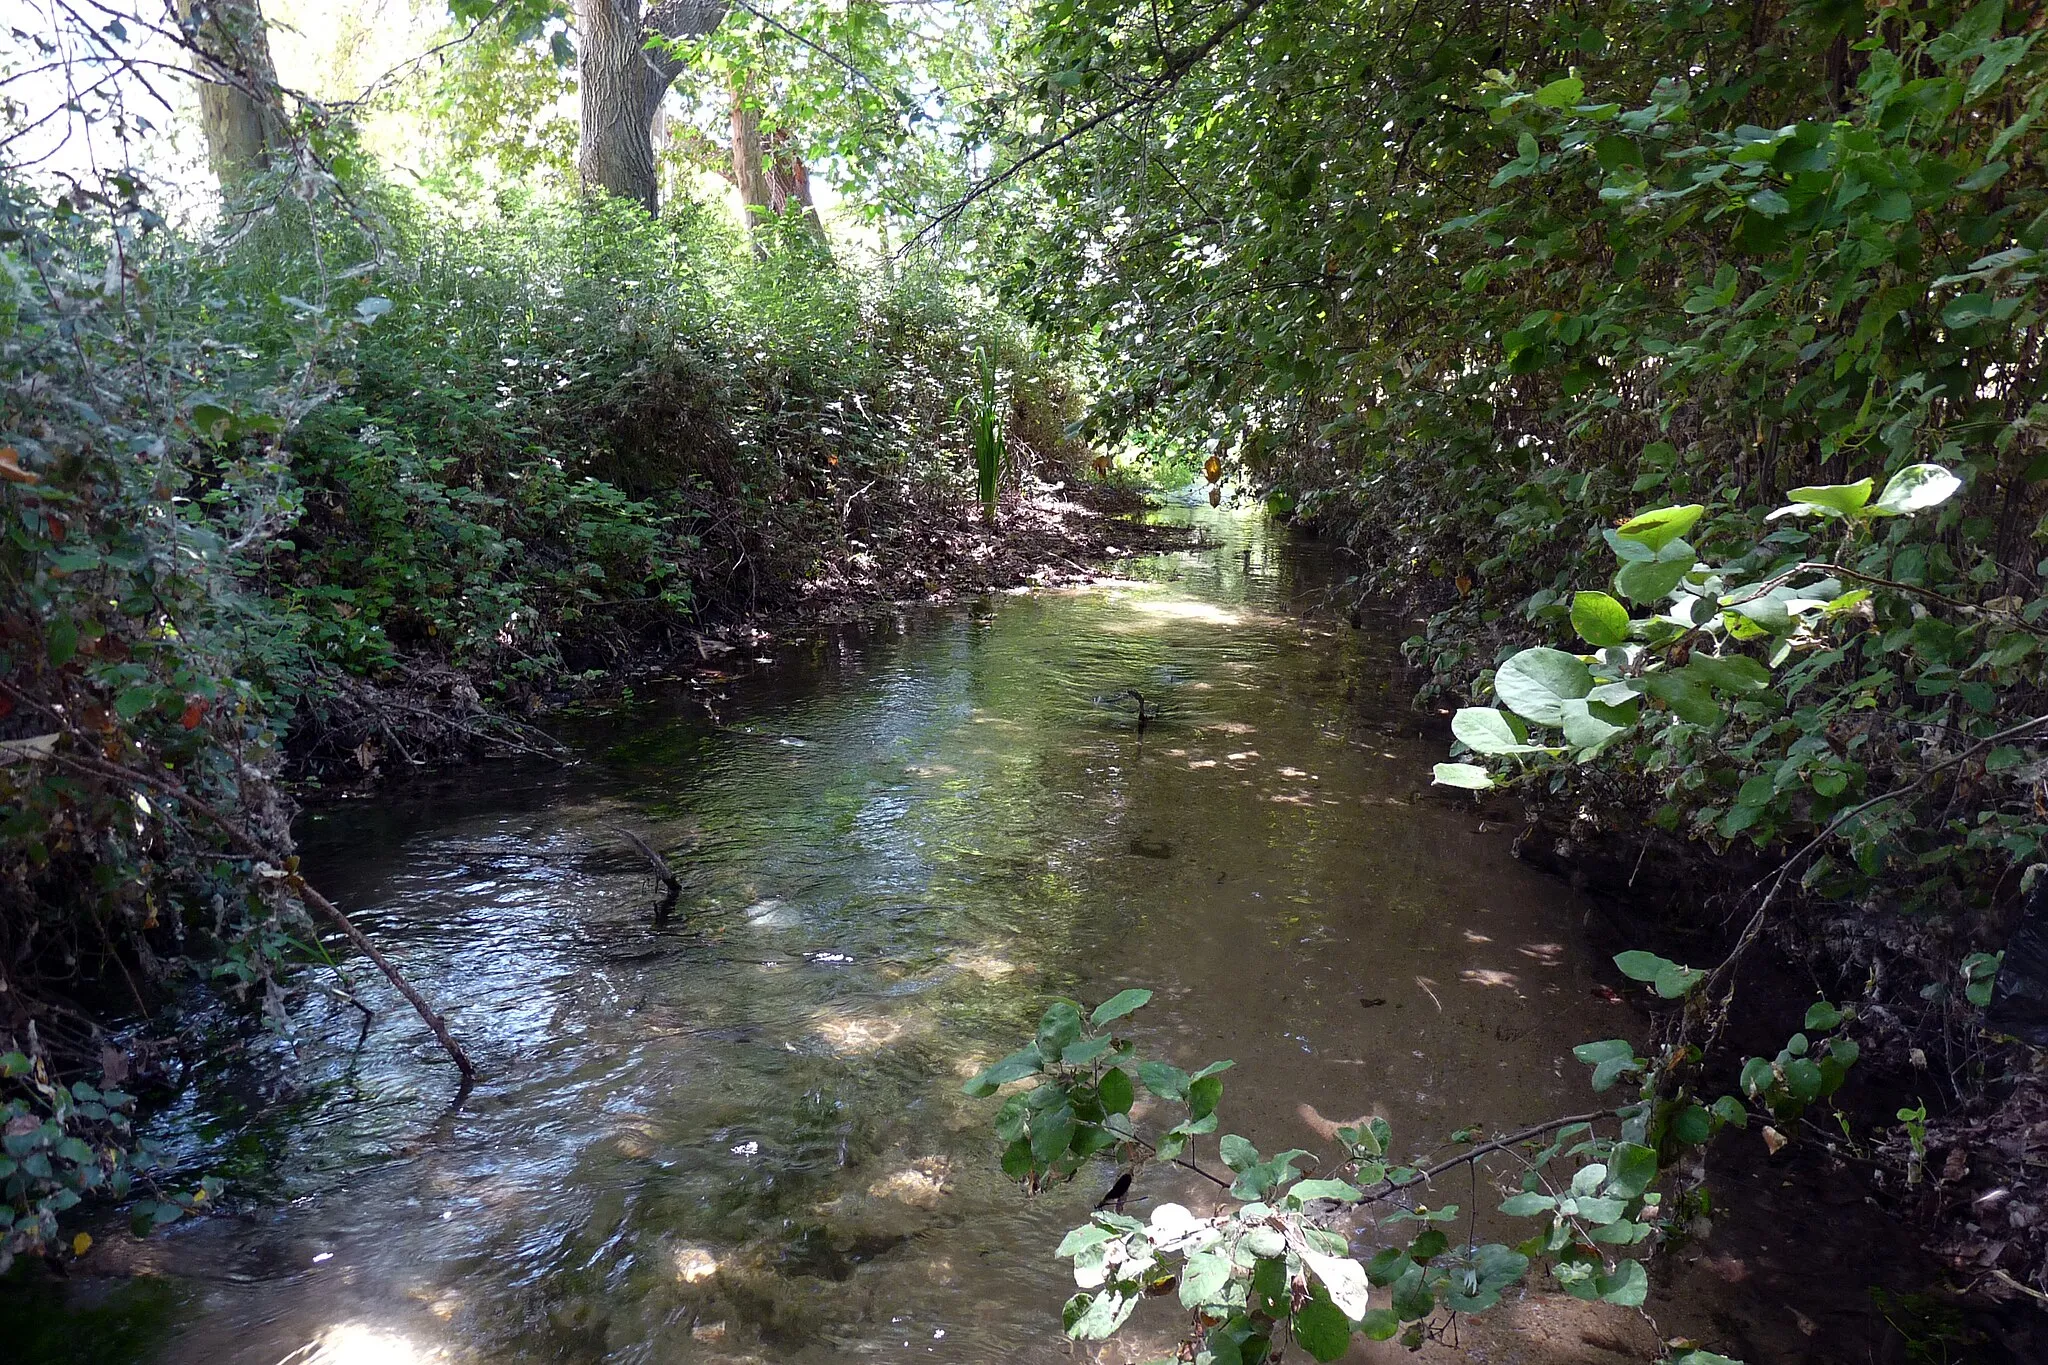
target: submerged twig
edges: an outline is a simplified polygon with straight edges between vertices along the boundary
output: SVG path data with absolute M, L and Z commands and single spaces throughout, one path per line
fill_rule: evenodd
M 644 838 L 630 829 L 611 825 L 612 830 L 628 841 L 644 858 L 666 889 L 666 894 L 656 913 L 665 913 L 675 905 L 680 895 L 681 885 L 680 879 L 667 859 Z

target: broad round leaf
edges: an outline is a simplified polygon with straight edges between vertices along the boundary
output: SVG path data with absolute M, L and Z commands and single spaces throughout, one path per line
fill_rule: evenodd
M 1352 1329 L 1350 1320 L 1327 1299 L 1312 1298 L 1293 1315 L 1292 1330 L 1296 1341 L 1317 1361 L 1329 1362 L 1339 1360 L 1349 1348 Z
M 1519 652 L 1501 665 L 1494 679 L 1494 692 L 1509 709 L 1530 722 L 1551 726 L 1562 726 L 1564 701 L 1586 697 L 1595 682 L 1586 665 L 1576 657 L 1554 649 L 1540 647 Z
M 1460 708 L 1453 716 L 1452 731 L 1455 737 L 1474 751 L 1486 755 L 1515 755 L 1542 752 L 1541 747 L 1526 743 L 1514 730 L 1507 718 L 1497 708 L 1483 707 Z
M 1141 988 L 1131 988 L 1120 992 L 1097 1007 L 1090 1016 L 1090 1022 L 1093 1026 L 1098 1027 L 1129 1014 L 1149 1003 L 1154 992 Z
M 1583 640 L 1598 648 L 1620 645 L 1627 640 L 1630 620 L 1626 607 L 1609 594 L 1597 591 L 1584 591 L 1575 593 L 1569 614 L 1574 628 Z
M 1961 486 L 1961 479 L 1940 465 L 1922 463 L 1906 467 L 1892 476 L 1879 498 L 1870 508 L 1870 516 L 1907 515 L 1936 506 L 1948 500 Z
M 1484 768 L 1473 764 L 1440 762 L 1434 765 L 1433 784 L 1469 790 L 1484 790 L 1492 788 L 1495 784 L 1491 774 Z
M 1689 557 L 1685 561 L 1664 559 L 1626 562 L 1615 575 L 1613 581 L 1616 591 L 1631 601 L 1646 604 L 1660 601 L 1672 593 L 1693 566 Z
M 1699 520 L 1705 509 L 1702 504 L 1686 504 L 1655 509 L 1636 515 L 1617 528 L 1617 535 L 1641 542 L 1653 551 L 1660 551 L 1671 541 L 1686 534 Z
M 1853 517 L 1861 513 L 1870 500 L 1874 485 L 1873 479 L 1867 477 L 1850 484 L 1796 487 L 1786 494 L 1796 507 L 1809 509 L 1792 513 L 1798 515 L 1816 514 L 1837 518 Z

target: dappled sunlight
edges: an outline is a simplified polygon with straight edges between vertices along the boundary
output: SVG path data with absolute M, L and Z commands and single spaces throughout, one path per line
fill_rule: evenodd
M 718 1259 L 705 1247 L 685 1244 L 675 1247 L 669 1256 L 676 1280 L 685 1284 L 697 1284 L 710 1279 L 718 1273 L 720 1266 Z
M 934 1209 L 953 1188 L 953 1163 L 951 1158 L 941 1155 L 918 1158 L 906 1166 L 871 1184 L 867 1191 L 870 1197 L 890 1199 L 920 1209 Z
M 999 981 L 1025 969 L 1015 962 L 988 950 L 970 952 L 958 952 L 949 957 L 948 961 L 956 967 L 986 981 Z
M 1493 941 L 1492 937 L 1469 929 L 1462 930 L 1462 936 L 1466 941 L 1477 944 L 1489 943 Z
M 1483 968 L 1470 968 L 1461 972 L 1460 977 L 1465 983 L 1488 988 L 1498 988 L 1519 991 L 1519 979 L 1514 973 L 1495 969 Z
M 1189 622 L 1222 627 L 1235 627 L 1247 624 L 1255 618 L 1249 612 L 1194 598 L 1145 596 L 1134 595 L 1120 599 L 1119 604 L 1134 612 L 1161 622 L 1173 623 Z
M 878 1051 L 903 1039 L 912 1030 L 904 1021 L 887 1016 L 863 1015 L 841 1010 L 827 1010 L 813 1016 L 812 1029 L 834 1052 L 852 1055 L 864 1055 Z
M 401 1335 L 358 1322 L 345 1322 L 328 1328 L 313 1342 L 284 1358 L 278 1365 L 442 1365 L 450 1359 L 445 1349 L 419 1347 Z
M 1522 955 L 1529 958 L 1546 967 L 1556 967 L 1564 964 L 1566 950 L 1564 945 L 1556 943 L 1535 943 L 1521 945 L 1517 951 Z

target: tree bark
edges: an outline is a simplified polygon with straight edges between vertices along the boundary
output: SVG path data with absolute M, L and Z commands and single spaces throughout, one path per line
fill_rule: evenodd
M 731 88 L 732 179 L 741 196 L 747 227 L 759 256 L 768 250 L 762 232 L 785 213 L 797 213 L 806 235 L 817 250 L 829 254 L 828 240 L 812 199 L 807 167 L 790 146 L 787 130 L 777 129 L 764 137 L 758 108 L 751 101 L 744 83 L 735 81 Z
M 640 203 L 651 214 L 659 210 L 659 186 L 651 129 L 662 100 L 682 66 L 668 51 L 647 48 L 649 37 L 676 39 L 701 37 L 715 30 L 727 11 L 726 0 L 662 0 L 643 13 L 640 0 L 577 0 L 580 113 L 578 172 L 585 185 Z
M 273 156 L 285 143 L 285 118 L 260 0 L 177 0 L 178 18 L 195 52 L 194 69 L 199 81 L 200 107 L 210 166 L 226 195 L 271 165 Z
M 772 192 L 765 167 L 758 109 L 750 102 L 743 84 L 736 80 L 731 87 L 731 116 L 733 183 L 739 192 L 748 231 L 752 235 L 768 213 L 772 212 Z M 757 255 L 763 247 L 757 237 L 755 243 Z
M 797 213 L 802 227 L 816 248 L 829 254 L 829 242 L 814 203 L 806 164 L 789 144 L 786 130 L 777 130 L 771 138 L 768 166 L 770 210 L 777 214 Z

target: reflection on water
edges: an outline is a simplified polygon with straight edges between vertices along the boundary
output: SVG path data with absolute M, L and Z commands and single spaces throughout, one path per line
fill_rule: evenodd
M 679 684 L 578 738 L 588 758 L 578 768 L 486 767 L 308 818 L 307 867 L 448 1011 L 485 1077 L 457 1110 L 450 1068 L 415 1019 L 364 972 L 355 981 L 381 1012 L 359 1048 L 351 1010 L 316 998 L 299 1018 L 299 1059 L 274 1094 L 206 1077 L 166 1136 L 236 1175 L 254 1211 L 178 1229 L 135 1252 L 191 1286 L 191 1311 L 163 1358 L 207 1365 L 882 1359 L 1013 1360 L 1062 1354 L 1058 1309 L 1070 1286 L 1050 1251 L 1111 1180 L 1107 1168 L 1027 1204 L 996 1170 L 987 1103 L 961 1097 L 959 1081 L 1028 1032 L 1046 995 L 1155 987 L 1142 1041 L 1184 1064 L 1231 1056 L 1225 1123 L 1266 1146 L 1325 1144 L 1330 1125 L 1377 1111 L 1418 1147 L 1467 1124 L 1509 1125 L 1579 1101 L 1585 1086 L 1569 1045 L 1622 1027 L 1576 959 L 1569 898 L 1515 863 L 1470 812 L 1415 799 L 1435 746 L 1407 739 L 1384 642 L 1316 611 L 1328 564 L 1258 522 L 1203 514 L 1213 547 L 1154 561 L 1134 580 L 880 619 L 788 650 L 775 669 L 715 687 Z M 657 886 L 619 828 L 666 850 L 685 882 L 676 915 L 656 921 Z M 1140 1177 L 1136 1198 L 1191 1197 L 1163 1172 Z M 1162 1316 L 1130 1348 L 1156 1347 L 1176 1326 Z M 1129 688 L 1158 716 L 1140 733 Z

